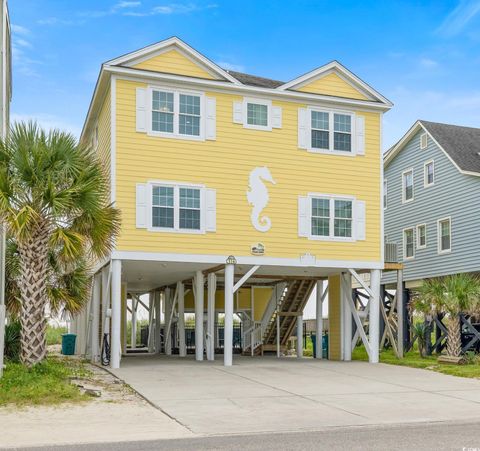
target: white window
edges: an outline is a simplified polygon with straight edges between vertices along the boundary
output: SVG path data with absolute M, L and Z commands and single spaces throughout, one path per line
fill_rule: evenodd
M 421 225 L 417 225 L 416 233 L 417 241 L 417 249 L 421 249 L 426 248 L 426 238 L 427 240 L 426 233 L 426 224 L 419 224 Z
M 403 234 L 403 255 L 405 260 L 408 259 L 413 259 L 414 257 L 414 229 L 412 228 L 407 228 L 409 229 L 404 229 Z
M 428 142 L 428 137 L 427 133 L 424 133 L 420 135 L 420 148 L 423 150 L 427 148 Z
M 402 175 L 402 202 L 405 203 L 413 200 L 414 196 L 413 168 L 403 172 Z
M 353 152 L 353 125 L 354 119 L 353 114 L 313 109 L 310 109 L 309 123 L 310 136 L 309 149 L 313 151 L 322 151 L 348 154 Z
M 316 196 L 310 197 L 310 237 L 319 239 L 350 240 L 353 238 L 353 217 L 354 199 L 350 198 L 343 198 Z
M 387 196 L 388 190 L 388 184 L 386 178 L 383 183 L 383 208 L 386 209 L 387 209 L 388 203 L 388 194 Z
M 167 89 L 153 88 L 150 91 L 150 113 L 149 130 L 151 134 L 164 136 L 177 137 L 183 137 L 189 139 L 203 139 L 204 133 L 204 116 L 203 112 L 204 106 L 204 97 L 202 93 L 172 91 Z
M 136 185 L 136 228 L 146 228 L 152 231 L 158 231 L 188 233 L 203 233 L 216 230 L 216 190 L 206 188 L 202 185 L 198 185 L 169 182 L 154 182 Z
M 445 218 L 438 221 L 437 229 L 438 233 L 438 253 L 447 253 L 451 251 L 451 218 Z
M 260 130 L 272 130 L 272 102 L 269 100 L 261 99 L 245 98 L 243 104 L 243 124 L 245 128 L 248 128 Z
M 432 160 L 427 162 L 424 165 L 424 187 L 426 187 L 430 186 L 434 184 L 434 161 Z

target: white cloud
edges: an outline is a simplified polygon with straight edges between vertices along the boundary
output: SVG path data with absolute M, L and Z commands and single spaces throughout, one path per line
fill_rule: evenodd
M 69 132 L 78 138 L 80 136 L 81 130 L 77 125 L 70 123 L 63 118 L 55 115 L 42 113 L 12 113 L 11 119 L 12 123 L 17 122 L 23 121 L 24 122 L 33 121 L 37 122 L 40 126 L 46 130 L 54 129 L 58 129 Z
M 26 36 L 30 35 L 30 30 L 27 28 L 16 24 L 12 24 L 11 27 L 11 29 L 12 33 L 24 36 Z
M 86 21 L 82 20 L 73 20 L 69 19 L 67 20 L 56 17 L 50 17 L 46 18 L 37 20 L 37 24 L 46 26 L 59 25 L 69 26 L 74 25 L 80 25 L 84 23 Z
M 121 13 L 126 16 L 141 17 L 145 17 L 159 15 L 189 14 L 190 13 L 205 10 L 214 9 L 219 6 L 216 4 L 199 5 L 194 3 L 181 4 L 179 3 L 171 3 L 169 4 L 156 6 L 148 10 L 140 11 L 129 11 Z
M 422 66 L 424 68 L 433 68 L 438 67 L 439 63 L 436 61 L 432 59 L 424 57 L 420 59 L 420 66 Z
M 116 9 L 129 8 L 142 6 L 140 1 L 121 1 L 114 5 L 114 7 L 112 8 Z
M 220 61 L 216 63 L 217 65 L 226 70 L 230 70 L 238 72 L 245 72 L 245 66 L 241 65 L 242 64 L 237 64 L 221 61 Z
M 21 47 L 32 48 L 32 44 L 28 41 L 24 39 L 18 38 L 15 41 L 17 46 Z
M 459 34 L 469 23 L 476 16 L 480 13 L 480 0 L 461 0 L 457 7 L 449 14 L 441 25 L 437 30 L 438 33 L 443 35 L 449 37 Z

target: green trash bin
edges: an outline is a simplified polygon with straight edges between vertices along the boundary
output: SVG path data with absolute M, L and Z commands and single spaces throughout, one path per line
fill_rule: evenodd
M 62 334 L 62 354 L 65 355 L 74 355 L 75 353 L 76 334 L 72 334 L 66 333 L 68 334 Z
M 325 334 L 322 337 L 322 358 L 327 360 L 328 356 L 328 336 L 329 335 Z M 313 356 L 315 359 L 316 355 L 316 334 L 311 333 L 311 338 L 313 346 Z

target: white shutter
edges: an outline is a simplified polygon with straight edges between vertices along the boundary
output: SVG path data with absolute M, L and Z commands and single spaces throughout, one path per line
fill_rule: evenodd
M 275 128 L 281 128 L 282 126 L 282 108 L 277 106 L 273 106 L 272 109 L 272 127 Z
M 303 108 L 299 108 L 298 113 L 298 147 L 306 149 L 307 147 L 308 134 L 307 125 L 308 121 L 307 114 L 307 109 Z
M 216 232 L 216 189 L 207 189 L 206 192 L 206 232 Z
M 212 97 L 207 97 L 206 100 L 206 140 L 216 140 L 216 99 Z
M 309 198 L 305 197 L 299 196 L 298 201 L 298 235 L 301 237 L 309 237 L 309 219 L 308 215 L 309 211 Z
M 146 116 L 147 110 L 146 112 L 147 98 L 147 89 L 143 88 L 136 88 L 136 132 L 146 132 L 147 122 Z
M 136 228 L 147 228 L 147 184 L 136 184 Z
M 365 155 L 365 117 L 363 116 L 356 116 L 356 122 L 355 126 L 356 140 L 355 150 L 357 155 Z
M 239 101 L 235 101 L 234 103 L 233 101 L 233 122 L 236 123 L 242 124 L 243 122 L 243 102 Z
M 366 205 L 365 201 L 361 201 L 357 200 L 354 207 L 355 215 L 355 238 L 358 240 L 366 240 Z

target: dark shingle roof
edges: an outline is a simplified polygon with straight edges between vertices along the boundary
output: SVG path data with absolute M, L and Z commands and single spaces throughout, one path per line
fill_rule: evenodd
M 274 89 L 284 84 L 284 82 L 279 81 L 253 75 L 243 73 L 229 70 L 226 71 L 243 84 L 248 85 L 266 88 L 270 88 Z
M 419 121 L 458 166 L 461 170 L 480 173 L 480 128 L 475 128 L 453 125 L 432 122 L 421 120 Z

